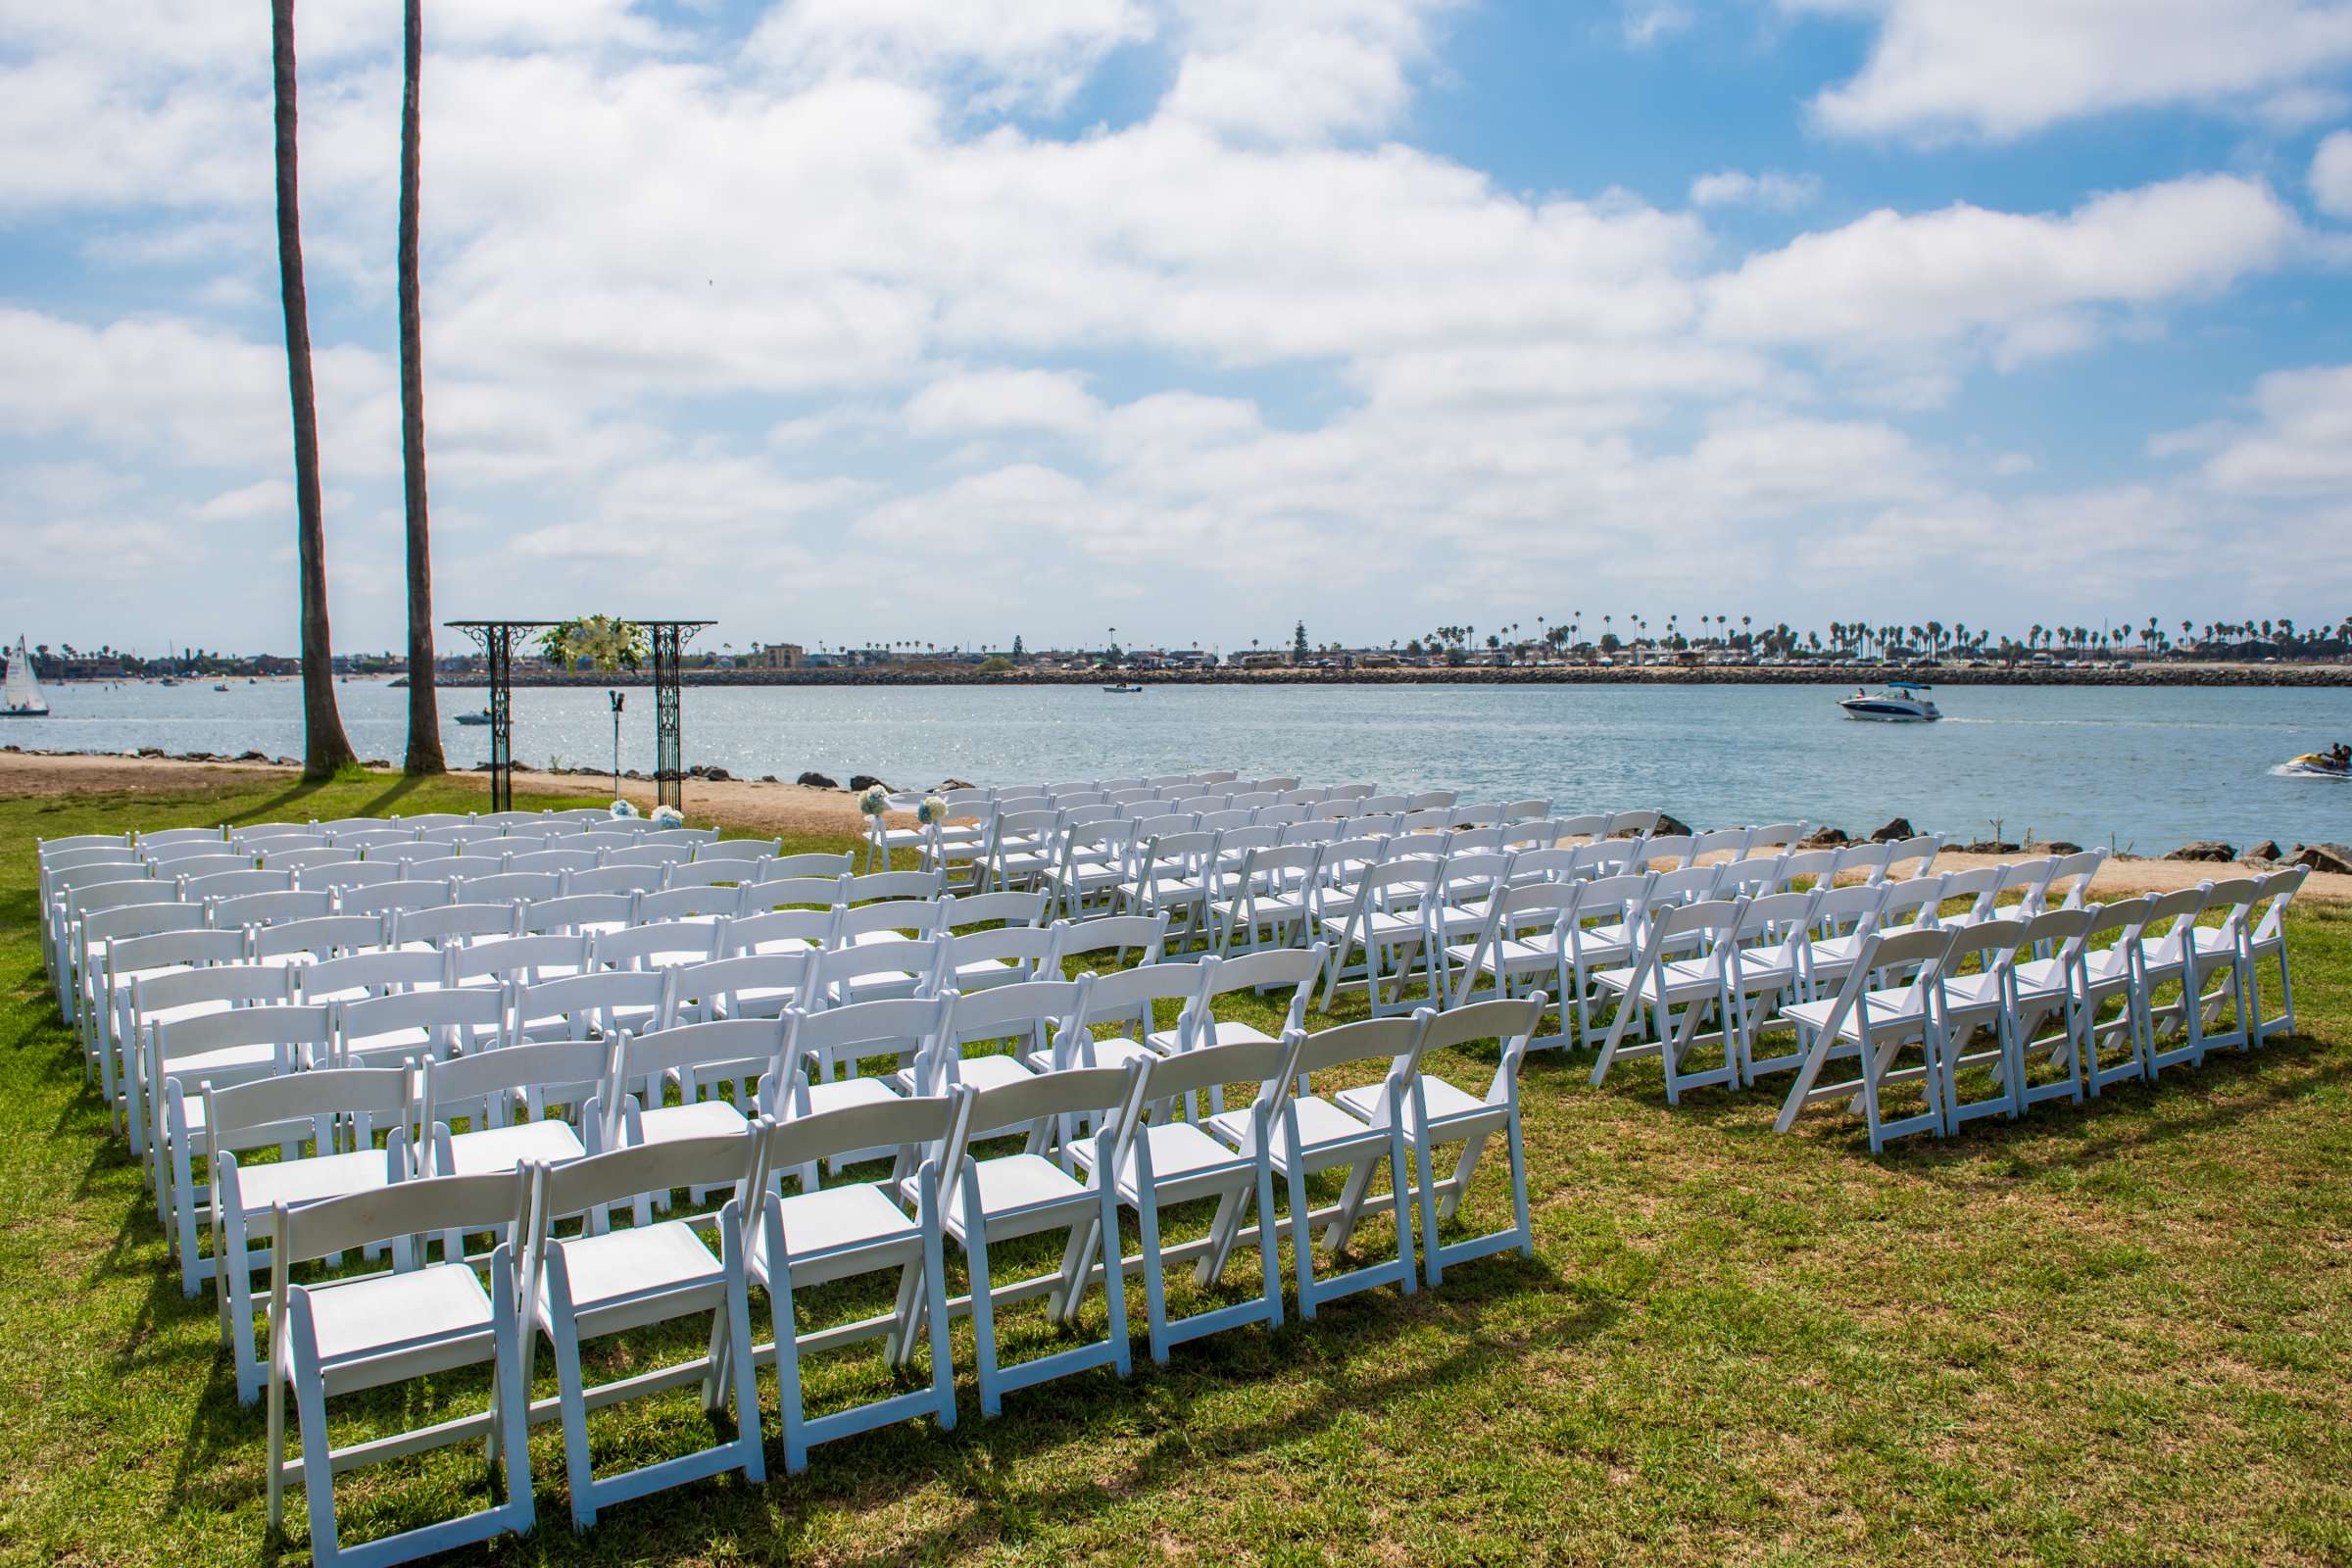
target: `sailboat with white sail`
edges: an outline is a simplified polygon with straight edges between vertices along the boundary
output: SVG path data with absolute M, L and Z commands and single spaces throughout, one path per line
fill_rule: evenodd
M 25 640 L 22 635 L 9 659 L 5 681 L 4 695 L 0 695 L 0 716 L 11 717 L 47 716 L 51 711 L 39 687 Z

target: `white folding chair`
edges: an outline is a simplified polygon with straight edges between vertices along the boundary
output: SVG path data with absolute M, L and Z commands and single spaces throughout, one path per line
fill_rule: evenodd
M 535 1517 L 527 1440 L 529 1393 L 517 1308 L 513 1239 L 526 1200 L 523 1179 L 508 1175 L 403 1182 L 296 1207 L 273 1208 L 267 1476 L 269 1525 L 282 1529 L 284 1489 L 292 1481 L 305 1487 L 314 1561 L 375 1568 L 527 1530 Z M 332 1478 L 342 1470 L 486 1437 L 493 1466 L 504 1456 L 505 1498 L 485 1509 L 349 1547 L 340 1544 Z M 329 1447 L 327 1398 L 484 1362 L 496 1368 L 489 1410 L 336 1450 Z M 290 1283 L 291 1266 L 385 1241 L 405 1252 L 414 1234 L 450 1225 L 506 1235 L 480 1275 L 466 1262 L 444 1262 L 307 1286 Z M 292 1394 L 303 1450 L 298 1460 L 286 1460 L 286 1401 Z
M 274 1210 L 375 1190 L 409 1175 L 408 1124 L 413 1106 L 409 1075 L 401 1069 L 321 1069 L 224 1085 L 205 1085 L 203 1118 L 211 1154 L 211 1185 L 203 1210 L 211 1235 L 214 1283 L 222 1338 L 231 1346 L 239 1402 L 254 1403 L 268 1381 L 256 1338 L 252 1275 L 273 1264 L 267 1246 Z M 179 1216 L 182 1253 L 194 1256 L 199 1205 L 192 1191 L 182 1188 Z M 260 1148 L 277 1148 L 285 1157 L 243 1166 L 237 1154 Z
M 1590 1079 L 1598 1088 L 1617 1059 L 1655 1055 L 1660 1060 L 1668 1104 L 1678 1104 L 1684 1090 L 1719 1085 L 1738 1087 L 1741 1081 L 1742 1050 L 1739 1035 L 1743 1014 L 1733 989 L 1732 967 L 1747 901 L 1737 900 L 1669 905 L 1650 909 L 1631 966 L 1598 970 L 1592 978 L 1601 996 L 1615 999 L 1615 1015 Z M 1625 1035 L 1636 1017 L 1646 1017 L 1653 1038 L 1627 1046 Z M 1710 1048 L 1719 1053 L 1717 1065 L 1695 1069 L 1689 1064 L 1691 1052 Z M 1700 1025 L 1712 1013 L 1717 1027 L 1701 1034 Z M 1695 944 L 1701 949 L 1695 957 L 1675 957 Z
M 1416 1072 L 1434 1010 L 1423 1007 L 1409 1017 L 1371 1019 L 1292 1037 L 1289 1074 L 1311 1091 L 1315 1074 L 1346 1076 L 1376 1066 L 1383 1069 L 1376 1097 L 1364 1110 L 1351 1113 L 1318 1093 L 1300 1092 L 1283 1098 L 1269 1156 L 1275 1174 L 1288 1184 L 1288 1211 L 1284 1223 L 1293 1238 L 1295 1271 L 1300 1316 L 1312 1319 L 1323 1301 L 1393 1282 L 1409 1296 L 1417 1287 L 1403 1101 Z M 1396 1231 L 1396 1256 L 1348 1271 L 1318 1274 L 1313 1258 L 1313 1229 L 1321 1223 L 1323 1247 L 1336 1253 L 1345 1250 L 1366 1205 L 1385 1202 Z M 1254 1106 L 1210 1117 L 1205 1127 L 1230 1147 L 1241 1148 L 1257 1119 Z M 1340 1200 L 1319 1209 L 1310 1206 L 1307 1180 L 1316 1173 L 1343 1168 L 1348 1171 Z M 1369 1193 L 1383 1158 L 1390 1162 L 1391 1190 L 1384 1200 Z
M 573 1525 L 583 1531 L 604 1507 L 733 1470 L 755 1485 L 765 1479 L 763 1444 L 751 1342 L 743 1211 L 760 1196 L 757 1139 L 736 1133 L 662 1142 L 616 1150 L 562 1165 L 534 1167 L 531 1213 L 521 1270 L 524 1302 L 553 1348 Z M 708 1412 L 735 1408 L 736 1434 L 700 1450 L 600 1478 L 594 1471 L 587 1422 L 588 1410 L 690 1383 L 701 1383 Z M 685 1363 L 633 1374 L 590 1389 L 584 1377 L 581 1344 L 684 1318 L 707 1316 L 710 1324 L 709 1352 Z M 559 1237 L 553 1229 L 560 1215 L 602 1212 L 611 1204 L 676 1188 L 733 1187 L 715 1222 L 716 1255 L 697 1226 L 680 1218 Z M 533 1335 L 523 1352 L 526 1377 L 537 1339 Z
M 1945 1126 L 1936 1053 L 1941 1023 L 1937 1004 L 1942 965 L 1956 936 L 1951 928 L 1907 929 L 1867 937 L 1850 971 L 1833 999 L 1795 1003 L 1782 1010 L 1798 1028 L 1802 1045 L 1797 1074 L 1775 1123 L 1776 1132 L 1788 1132 L 1802 1109 L 1825 1101 L 1860 1101 L 1873 1153 L 1880 1152 L 1887 1139 L 1925 1130 L 1942 1136 Z M 1888 1117 L 1884 1102 L 1887 1089 L 1917 1083 L 1925 1101 L 1924 1108 L 1908 1116 Z M 1825 1067 L 1838 1057 L 1855 1060 L 1856 1077 L 1825 1084 L 1820 1081 Z M 1896 1067 L 1897 1054 L 1906 1044 L 1917 1046 L 1923 1059 L 1917 1067 Z
M 748 1278 L 768 1294 L 772 1344 L 753 1349 L 760 1360 L 772 1355 L 778 1375 L 786 1468 L 792 1474 L 806 1470 L 809 1446 L 929 1414 L 941 1431 L 954 1429 L 956 1414 L 945 1278 L 939 1170 L 921 1152 L 944 1145 L 951 1129 L 956 1101 L 936 1095 L 759 1123 L 762 1169 L 803 1171 L 810 1182 L 823 1163 L 873 1147 L 894 1147 L 899 1154 L 885 1179 L 763 1193 L 747 1253 Z M 808 1355 L 871 1338 L 883 1338 L 885 1362 L 894 1369 L 910 1365 L 919 1339 L 928 1342 L 931 1363 L 928 1387 L 875 1398 L 813 1418 L 807 1413 L 801 1365 Z M 889 1312 L 805 1333 L 799 1329 L 797 1292 L 890 1269 L 900 1274 L 896 1302 Z M 902 1205 L 910 1182 L 913 1215 Z
M 1099 1366 L 1110 1366 L 1123 1378 L 1131 1370 L 1116 1188 L 1101 1174 L 1113 1169 L 1120 1109 L 1131 1102 L 1141 1066 L 1049 1072 L 988 1090 L 958 1088 L 950 1129 L 935 1157 L 945 1191 L 943 1230 L 964 1250 L 969 1266 L 976 1378 L 984 1416 L 1000 1414 L 1004 1394 Z M 1049 1318 L 1066 1330 L 1075 1325 L 1099 1259 L 1108 1321 L 1106 1337 L 1007 1367 L 999 1360 L 996 1317 L 998 1306 L 1045 1294 Z M 983 1157 L 972 1149 L 980 1130 L 1028 1125 L 1032 1150 L 1052 1146 L 1060 1130 L 1083 1120 L 1096 1125 L 1093 1172 L 1082 1180 L 1069 1166 L 1032 1151 Z M 1027 1280 L 1000 1285 L 992 1278 L 991 1250 L 995 1245 L 1055 1230 L 1070 1232 L 1058 1270 Z M 913 1176 L 901 1183 L 902 1199 L 920 1198 L 908 1189 Z M 1065 1142 L 1061 1158 L 1075 1164 Z

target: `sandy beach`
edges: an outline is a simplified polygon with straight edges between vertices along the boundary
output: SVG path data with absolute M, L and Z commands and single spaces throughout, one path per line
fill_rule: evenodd
M 176 760 L 0 752 L 0 798 L 92 792 L 168 794 L 194 788 L 223 772 L 271 773 L 293 779 L 293 769 L 257 762 L 193 762 Z M 854 794 L 784 783 L 692 779 L 687 788 L 688 820 L 769 834 L 851 834 L 862 829 Z M 2240 861 L 2216 862 L 2138 858 L 2107 861 L 2094 884 L 2096 895 L 2109 898 L 2169 891 L 2236 875 L 2256 875 L 2269 868 Z M 608 799 L 609 781 L 518 769 L 515 786 L 523 792 Z M 2313 872 L 2302 897 L 2352 902 L 2352 875 Z M 1959 870 L 2025 858 L 1946 853 L 1937 858 L 1938 870 Z M 622 779 L 622 794 L 644 810 L 656 804 L 652 780 Z M 488 792 L 487 774 L 455 771 L 448 780 Z M 398 772 L 380 772 L 388 790 L 400 781 Z

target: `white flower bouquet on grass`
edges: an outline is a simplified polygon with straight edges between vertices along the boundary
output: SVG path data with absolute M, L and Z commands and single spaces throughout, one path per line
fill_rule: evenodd
M 935 827 L 945 822 L 949 810 L 948 804 L 939 794 L 925 797 L 919 805 L 916 814 L 918 824 L 925 828 Z
M 861 813 L 870 817 L 881 817 L 887 809 L 888 798 L 884 789 L 877 785 L 868 788 L 858 797 L 858 806 Z
M 625 799 L 616 799 L 611 805 L 611 815 L 616 819 L 633 819 L 641 815 L 633 804 Z
M 657 808 L 651 814 L 651 821 L 657 829 L 672 829 L 684 826 L 683 814 L 675 806 L 663 805 Z

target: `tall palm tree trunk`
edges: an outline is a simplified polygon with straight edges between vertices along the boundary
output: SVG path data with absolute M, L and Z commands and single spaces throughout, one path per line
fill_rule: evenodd
M 306 780 L 329 777 L 357 760 L 343 729 L 335 701 L 325 577 L 317 416 L 298 216 L 296 74 L 293 33 L 294 0 L 272 0 L 276 198 L 281 291 L 288 360 L 296 468 Z
M 438 726 L 432 623 L 431 577 L 424 448 L 418 245 L 419 123 L 421 0 L 406 0 L 398 278 L 407 568 L 409 732 L 404 767 L 407 774 L 437 774 L 447 770 Z

